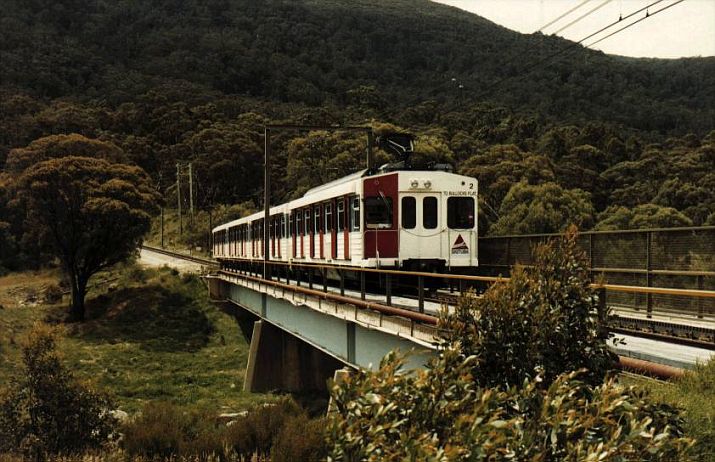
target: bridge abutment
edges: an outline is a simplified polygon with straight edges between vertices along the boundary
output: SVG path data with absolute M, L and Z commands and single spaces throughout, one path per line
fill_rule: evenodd
M 344 367 L 343 363 L 320 350 L 264 320 L 254 321 L 250 344 L 249 354 L 244 385 L 244 390 L 250 392 L 264 392 L 276 390 L 288 392 L 300 392 L 323 391 L 327 390 L 327 380 L 333 377 L 336 370 Z

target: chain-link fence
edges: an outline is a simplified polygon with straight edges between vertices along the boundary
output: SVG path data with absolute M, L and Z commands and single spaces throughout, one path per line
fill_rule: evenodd
M 715 226 L 708 227 L 659 229 L 627 231 L 584 232 L 578 236 L 578 244 L 584 251 L 589 262 L 593 279 L 597 280 L 602 277 L 608 284 L 649 287 L 708 290 L 715 290 Z M 479 248 L 480 268 L 481 274 L 496 275 L 507 275 L 514 264 L 530 265 L 532 261 L 532 250 L 536 245 L 559 236 L 550 234 L 543 235 L 505 236 L 481 238 Z M 715 299 L 669 295 L 651 295 L 610 291 L 608 295 L 609 305 L 622 308 L 677 315 L 696 316 L 702 318 L 715 318 Z

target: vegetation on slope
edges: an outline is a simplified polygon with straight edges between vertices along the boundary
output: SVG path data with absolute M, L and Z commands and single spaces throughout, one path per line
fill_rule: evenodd
M 217 410 L 234 411 L 244 409 L 253 402 L 269 400 L 266 396 L 245 394 L 242 390 L 242 379 L 247 358 L 248 348 L 233 317 L 220 311 L 208 302 L 205 288 L 195 276 L 180 276 L 168 269 L 149 270 L 129 266 L 119 271 L 105 274 L 104 278 L 114 281 L 89 291 L 87 322 L 67 326 L 57 346 L 65 361 L 79 379 L 90 381 L 100 388 L 111 391 L 120 409 L 132 413 L 140 410 L 146 401 L 160 401 Z M 21 284 L 16 275 L 0 279 L 0 288 L 8 286 L 13 295 L 4 299 L 8 302 L 0 313 L 3 332 L 10 333 L 0 341 L 0 385 L 6 385 L 20 363 L 20 340 L 36 321 L 53 321 L 62 317 L 64 304 L 55 305 L 17 306 L 10 302 L 28 298 L 42 302 L 42 291 L 31 288 L 36 278 L 30 274 Z M 114 288 L 107 293 L 107 286 Z

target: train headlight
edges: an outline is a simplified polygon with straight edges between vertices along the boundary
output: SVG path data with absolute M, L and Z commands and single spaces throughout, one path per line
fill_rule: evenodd
M 431 188 L 431 184 L 432 185 L 430 180 L 425 180 L 424 183 L 423 182 L 425 188 L 427 189 Z
M 418 180 L 416 179 L 411 179 L 410 181 L 410 185 L 412 189 L 414 189 L 418 188 L 419 184 Z

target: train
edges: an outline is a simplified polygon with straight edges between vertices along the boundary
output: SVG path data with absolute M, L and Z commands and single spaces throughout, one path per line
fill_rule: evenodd
M 444 272 L 478 266 L 478 200 L 478 184 L 475 178 L 452 173 L 448 170 L 380 170 L 373 172 L 366 169 L 309 190 L 300 198 L 270 208 L 268 224 L 263 211 L 213 228 L 213 257 L 223 263 L 238 260 L 264 260 L 264 226 L 268 226 L 269 246 L 269 259 L 277 262 L 349 266 L 417 271 Z

